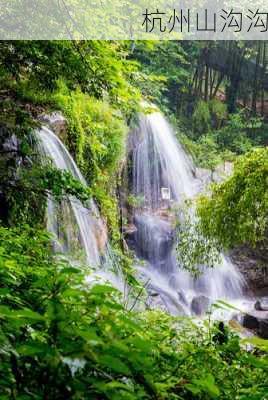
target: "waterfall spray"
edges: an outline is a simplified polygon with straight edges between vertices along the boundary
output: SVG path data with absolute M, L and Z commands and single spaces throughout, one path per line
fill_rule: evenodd
M 63 205 L 65 208 L 65 215 L 69 215 L 71 222 L 65 229 L 64 224 L 68 224 L 67 219 L 63 220 L 57 219 L 56 210 L 56 205 L 52 197 L 48 201 L 48 229 L 61 241 L 63 231 L 67 231 L 67 238 L 65 238 L 65 248 L 71 248 L 70 232 L 73 231 L 73 222 L 71 215 L 74 217 L 78 230 L 78 239 L 80 244 L 86 255 L 86 261 L 91 265 L 97 267 L 101 262 L 101 238 L 105 237 L 102 244 L 106 242 L 106 230 L 100 216 L 97 208 L 92 199 L 88 201 L 88 206 L 86 207 L 76 198 L 69 196 L 67 200 Z M 71 172 L 74 177 L 86 186 L 86 183 L 80 171 L 66 148 L 56 135 L 50 129 L 43 127 L 38 133 L 45 154 L 51 158 L 57 168 Z
M 133 131 L 131 137 L 133 150 L 132 155 L 133 166 L 132 177 L 132 194 L 142 199 L 140 206 L 134 212 L 133 220 L 136 227 L 135 240 L 135 251 L 140 258 L 147 261 L 147 266 L 138 268 L 144 276 L 150 280 L 151 287 L 162 296 L 170 311 L 174 313 L 174 300 L 185 308 L 186 302 L 188 307 L 194 296 L 205 295 L 212 301 L 222 298 L 228 299 L 233 298 L 238 298 L 242 295 L 243 278 L 228 258 L 222 255 L 220 264 L 212 268 L 202 268 L 202 273 L 200 277 L 194 278 L 178 264 L 174 248 L 174 226 L 179 214 L 171 210 L 182 205 L 185 200 L 193 198 L 201 189 L 201 181 L 195 178 L 193 163 L 177 140 L 171 127 L 160 112 L 155 112 L 148 115 L 141 116 L 138 125 Z

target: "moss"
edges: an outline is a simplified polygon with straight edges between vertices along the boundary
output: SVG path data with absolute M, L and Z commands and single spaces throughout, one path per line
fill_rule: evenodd
M 68 125 L 67 144 L 75 158 L 81 170 L 92 190 L 92 193 L 99 205 L 102 215 L 106 219 L 111 235 L 116 243 L 119 239 L 118 218 L 116 194 L 116 173 L 119 162 L 124 153 L 125 136 L 127 128 L 122 115 L 106 101 L 102 101 L 83 93 L 79 90 L 73 91 L 69 91 L 63 83 L 59 83 L 59 88 L 54 96 L 54 100 L 58 107 L 62 110 L 68 121 Z

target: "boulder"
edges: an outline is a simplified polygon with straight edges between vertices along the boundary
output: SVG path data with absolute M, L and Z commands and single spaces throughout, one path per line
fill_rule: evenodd
M 160 310 L 164 312 L 168 313 L 169 310 L 168 310 L 167 306 L 163 301 L 159 293 L 153 292 L 150 292 L 146 301 L 146 308 L 153 310 Z
M 98 224 L 98 225 L 94 227 L 95 235 L 97 242 L 98 248 L 101 253 L 105 253 L 105 250 L 107 246 L 108 237 L 107 226 L 104 224 Z
M 268 251 L 263 248 L 252 249 L 246 246 L 242 246 L 236 248 L 232 250 L 230 255 L 232 261 L 237 267 L 245 279 L 247 285 L 246 289 L 249 294 L 262 296 L 268 294 Z M 258 294 L 261 290 L 263 293 Z
M 191 304 L 191 311 L 196 315 L 200 316 L 206 313 L 207 312 L 210 305 L 210 300 L 207 296 L 203 295 L 200 295 L 193 298 Z
M 255 310 L 260 311 L 268 311 L 268 303 L 264 301 L 260 300 L 257 300 L 254 305 Z
M 56 111 L 49 114 L 41 114 L 39 118 L 40 121 L 43 122 L 51 128 L 56 135 L 61 136 L 65 134 L 67 126 L 67 121 L 65 117 L 61 114 L 61 112 Z
M 153 309 L 159 309 L 168 313 L 172 315 L 177 315 L 184 316 L 189 314 L 187 310 L 187 306 L 181 302 L 179 294 L 173 292 L 173 291 L 169 292 L 166 288 L 156 287 L 152 284 L 147 288 L 148 294 L 146 304 L 148 308 Z
M 123 226 L 123 231 L 124 235 L 128 240 L 129 236 L 131 239 L 133 236 L 137 231 L 137 229 L 135 225 L 133 224 L 130 224 Z
M 268 312 L 266 311 L 253 311 L 249 314 L 245 314 L 243 318 L 242 325 L 247 328 L 255 331 L 260 338 L 268 339 Z
M 19 148 L 19 143 L 18 138 L 14 135 L 16 134 L 13 134 L 5 140 L 2 146 L 4 151 L 8 153 L 8 152 L 12 153 L 13 152 L 18 152 Z
M 259 320 L 259 327 L 258 332 L 257 332 L 260 337 L 264 339 L 268 339 L 268 318 L 265 320 Z
M 243 322 L 242 322 L 244 327 L 246 328 L 255 330 L 259 328 L 259 323 L 258 318 L 255 317 L 255 316 L 248 314 L 246 314 L 243 318 Z
M 200 182 L 201 187 L 203 188 L 211 182 L 211 171 L 207 169 L 203 168 L 196 168 L 194 174 L 193 174 L 195 178 L 199 180 Z

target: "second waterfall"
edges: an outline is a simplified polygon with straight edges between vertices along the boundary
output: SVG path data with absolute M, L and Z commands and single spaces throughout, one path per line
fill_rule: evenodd
M 128 174 L 130 195 L 135 199 L 136 204 L 132 211 L 130 219 L 132 228 L 129 243 L 142 262 L 139 270 L 151 291 L 155 292 L 155 296 L 160 296 L 168 311 L 176 314 L 183 310 L 187 313 L 191 313 L 194 306 L 195 299 L 201 299 L 206 297 L 207 301 L 212 302 L 218 299 L 233 299 L 242 297 L 243 279 L 229 259 L 222 255 L 220 264 L 212 269 L 205 266 L 200 267 L 202 273 L 198 278 L 194 278 L 178 263 L 174 247 L 175 224 L 179 217 L 178 210 L 185 200 L 194 197 L 201 189 L 201 182 L 195 176 L 195 167 L 176 138 L 172 129 L 161 113 L 154 112 L 150 114 L 140 116 L 138 125 L 130 135 L 129 154 L 131 169 Z M 197 303 L 197 313 L 201 309 Z

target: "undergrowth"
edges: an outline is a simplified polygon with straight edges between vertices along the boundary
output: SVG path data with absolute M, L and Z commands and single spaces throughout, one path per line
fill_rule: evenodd
M 1 277 L 0 300 L 0 391 L 1 399 L 119 399 L 126 400 L 157 399 L 214 399 L 265 400 L 267 393 L 267 376 L 268 361 L 261 349 L 257 354 L 242 349 L 237 336 L 227 331 L 224 340 L 220 340 L 216 325 L 196 324 L 189 319 L 175 318 L 159 311 L 131 310 L 132 299 L 127 308 L 123 305 L 120 294 L 111 286 L 97 283 L 88 287 L 84 277 L 91 272 L 87 268 L 75 268 L 66 261 L 51 254 L 48 233 L 24 226 L 23 229 L 12 229 L 0 228 L 0 273 Z

